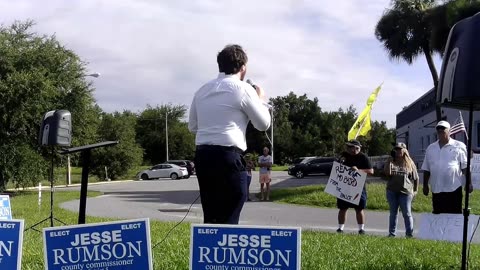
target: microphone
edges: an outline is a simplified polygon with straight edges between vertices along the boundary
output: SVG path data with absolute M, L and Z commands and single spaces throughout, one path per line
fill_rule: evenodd
M 245 81 L 249 84 L 256 90 L 257 87 L 256 86 L 250 79 L 248 79 Z

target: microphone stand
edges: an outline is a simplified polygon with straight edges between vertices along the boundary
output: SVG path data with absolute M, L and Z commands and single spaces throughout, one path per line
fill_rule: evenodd
M 65 225 L 67 224 L 64 222 L 54 217 L 54 165 L 54 158 L 55 154 L 54 147 L 52 144 L 51 149 L 51 165 L 49 174 L 50 188 L 50 216 L 34 224 L 28 228 L 23 231 L 27 231 L 30 229 L 40 232 L 41 231 L 35 228 L 35 227 L 43 223 L 48 220 L 50 220 L 50 227 L 54 227 L 54 220 Z
M 462 247 L 462 255 L 461 270 L 467 270 L 467 255 L 468 233 L 468 222 L 470 213 L 469 202 L 469 198 L 470 194 L 469 190 L 471 183 L 471 170 L 470 168 L 471 164 L 472 134 L 473 112 L 473 103 L 470 103 L 469 110 L 468 136 L 467 143 L 467 163 L 466 178 L 466 182 L 465 203 L 463 213 L 464 217 Z

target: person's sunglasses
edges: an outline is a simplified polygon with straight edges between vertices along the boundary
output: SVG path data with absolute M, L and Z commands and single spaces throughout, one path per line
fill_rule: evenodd
M 435 128 L 437 129 L 435 130 L 440 131 L 444 131 L 446 128 L 442 126 L 440 126 Z
M 356 150 L 360 150 L 360 147 L 352 145 L 349 145 L 348 148 L 355 148 Z

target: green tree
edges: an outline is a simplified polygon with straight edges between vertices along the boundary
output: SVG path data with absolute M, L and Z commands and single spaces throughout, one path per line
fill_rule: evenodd
M 16 22 L 8 27 L 0 27 L 0 123 L 0 149 L 5 150 L 0 152 L 0 189 L 4 188 L 7 182 L 12 181 L 18 186 L 23 186 L 22 181 L 39 180 L 43 179 L 47 169 L 42 162 L 35 171 L 24 161 L 29 160 L 39 161 L 42 157 L 38 151 L 38 133 L 42 117 L 48 110 L 65 109 L 72 113 L 73 123 L 73 144 L 94 141 L 99 109 L 95 104 L 92 94 L 93 88 L 84 80 L 85 65 L 74 52 L 66 48 L 56 40 L 55 36 L 43 36 L 31 31 L 32 21 L 26 22 Z
M 436 5 L 436 0 L 393 0 L 391 9 L 387 9 L 376 25 L 375 34 L 377 39 L 383 44 L 391 59 L 401 59 L 411 65 L 414 59 L 423 54 L 430 70 L 435 89 L 438 84 L 438 73 L 433 60 L 433 49 L 430 43 L 432 28 L 428 15 L 428 11 Z M 438 105 L 436 111 L 437 115 L 437 119 L 441 119 L 441 111 Z
M 428 15 L 432 30 L 430 42 L 432 49 L 443 54 L 451 28 L 459 21 L 472 16 L 479 12 L 480 12 L 480 1 L 476 0 L 451 0 L 444 3 L 433 8 L 428 11 Z
M 401 59 L 411 65 L 414 59 L 421 54 L 424 54 L 430 70 L 435 88 L 438 84 L 438 73 L 432 58 L 433 50 L 430 45 L 430 40 L 432 28 L 428 19 L 427 11 L 435 6 L 435 0 L 393 0 L 391 8 L 387 10 L 376 25 L 375 34 L 378 40 L 382 43 L 392 59 Z
M 405 61 L 409 64 L 412 64 L 413 60 L 421 54 L 425 55 L 431 74 L 435 89 L 438 85 L 438 73 L 433 61 L 433 53 L 436 52 L 442 55 L 445 48 L 449 33 L 454 24 L 461 20 L 480 12 L 480 1 L 476 0 L 456 0 L 446 1 L 441 4 L 434 0 L 393 0 L 391 8 L 386 10 L 376 26 L 375 33 L 376 37 L 384 46 L 388 52 L 391 59 L 401 59 Z M 437 120 L 440 120 L 441 114 L 440 104 L 437 104 L 436 109 Z
M 102 121 L 99 127 L 98 132 L 101 141 L 119 141 L 118 145 L 110 147 L 96 149 L 92 151 L 92 161 L 91 169 L 92 173 L 101 179 L 105 179 L 105 167 L 108 167 L 108 178 L 116 179 L 127 174 L 128 170 L 141 164 L 143 156 L 143 150 L 135 140 L 136 133 L 135 131 L 137 118 L 136 115 L 128 111 L 122 113 L 116 112 L 112 114 L 104 113 L 102 116 Z
M 166 127 L 165 118 L 167 114 L 168 124 L 168 134 L 169 156 L 169 160 L 178 159 L 189 159 L 193 158 L 195 146 L 194 139 L 194 135 L 188 131 L 187 123 L 185 121 L 186 107 L 183 105 L 172 106 L 174 105 L 165 105 L 154 107 L 149 106 L 138 116 L 137 127 L 137 141 L 145 151 L 144 162 L 147 164 L 156 164 L 166 161 Z
M 335 112 L 322 112 L 317 99 L 310 100 L 304 95 L 299 97 L 292 92 L 285 96 L 281 96 L 271 99 L 274 109 L 274 145 L 275 163 L 280 164 L 290 163 L 294 158 L 302 156 L 329 156 L 336 155 L 339 151 L 343 151 L 348 131 L 358 115 L 355 110 L 351 105 L 347 110 L 340 109 Z
M 340 107 L 337 111 L 333 112 L 326 113 L 326 118 L 325 125 L 329 127 L 329 137 L 326 141 L 331 142 L 331 146 L 332 152 L 329 151 L 328 154 L 334 156 L 345 150 L 345 143 L 347 139 L 348 132 L 356 120 L 357 114 L 355 108 L 351 105 L 345 110 Z
M 394 128 L 390 129 L 386 127 L 386 122 L 382 121 L 381 122 L 375 121 L 372 124 L 372 128 L 369 134 L 367 143 L 366 144 L 366 148 L 368 151 L 368 155 L 371 156 L 388 155 L 392 149 L 392 143 L 394 143 L 396 138 L 396 132 Z
M 278 97 L 271 99 L 274 109 L 274 149 L 275 163 L 279 164 L 289 162 L 295 157 L 306 155 L 320 155 L 325 152 L 327 147 L 324 142 L 319 139 L 322 132 L 325 128 L 321 123 L 321 108 L 319 107 L 317 98 L 310 100 L 306 95 L 298 96 L 291 91 L 287 96 Z

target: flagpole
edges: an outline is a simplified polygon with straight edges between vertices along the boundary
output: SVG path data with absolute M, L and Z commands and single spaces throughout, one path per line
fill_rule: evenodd
M 362 122 L 362 124 L 359 128 L 356 134 L 355 139 L 357 138 L 364 125 L 366 121 L 367 117 L 368 116 L 370 115 L 372 110 L 373 110 L 373 102 L 370 106 L 370 109 L 368 113 L 365 117 Z M 378 96 L 378 93 L 377 94 Z
M 348 133 L 348 138 L 353 138 L 349 136 L 354 132 L 355 128 L 357 129 L 355 136 L 354 135 L 353 139 L 356 139 L 362 131 L 366 122 L 368 116 L 368 120 L 371 121 L 371 111 L 376 100 L 379 92 L 380 91 L 383 84 L 383 82 L 372 92 L 367 100 L 367 105 L 363 111 L 362 111 L 352 127 Z M 357 128 L 356 127 L 359 122 L 360 118 L 365 112 L 365 115 L 363 121 L 362 119 L 361 125 Z M 371 128 L 371 127 L 367 130 L 362 132 L 368 133 L 368 132 Z
M 357 138 L 365 123 L 367 118 L 367 117 L 366 115 L 362 122 L 360 127 L 358 129 L 354 139 L 355 139 Z M 367 113 L 370 114 L 370 113 L 371 112 Z
M 469 139 L 468 132 L 466 129 L 466 128 L 463 118 L 461 111 L 459 111 L 459 112 L 461 123 L 463 123 L 465 129 L 464 133 L 467 141 L 467 143 Z

